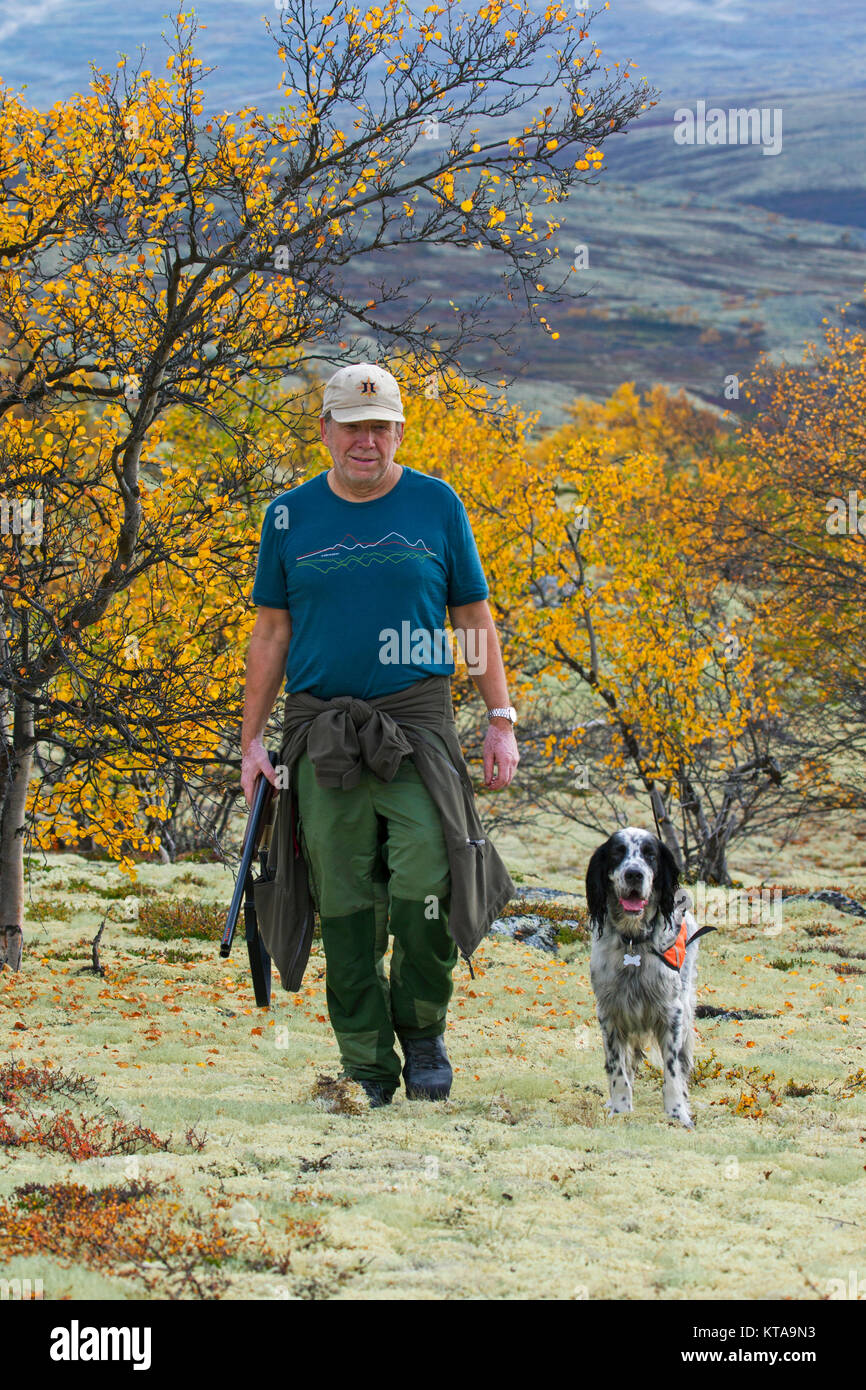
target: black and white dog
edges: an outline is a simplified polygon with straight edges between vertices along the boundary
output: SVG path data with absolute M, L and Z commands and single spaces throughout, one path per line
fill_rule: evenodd
M 678 869 L 671 851 L 655 836 L 634 826 L 615 832 L 591 857 L 586 876 L 587 907 L 593 932 L 590 973 L 604 1045 L 610 1093 L 608 1108 L 611 1114 L 631 1112 L 634 1071 L 649 1039 L 658 1041 L 664 1070 L 663 1101 L 665 1113 L 690 1129 L 693 1125 L 688 1102 L 688 1081 L 692 1066 L 698 937 L 711 928 L 698 931 L 688 890 L 678 888 Z

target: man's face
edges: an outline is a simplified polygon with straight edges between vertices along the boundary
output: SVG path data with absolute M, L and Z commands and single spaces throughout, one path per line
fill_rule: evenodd
M 340 423 L 332 419 L 326 424 L 323 417 L 320 421 L 321 438 L 329 450 L 338 482 L 347 490 L 361 494 L 375 491 L 382 483 L 391 468 L 397 448 L 402 440 L 404 427 L 403 422 L 372 420 Z

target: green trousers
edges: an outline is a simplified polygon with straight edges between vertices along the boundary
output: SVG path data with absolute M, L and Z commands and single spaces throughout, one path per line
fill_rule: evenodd
M 390 1086 L 400 1081 L 401 1060 L 394 1048 L 395 1033 L 408 1038 L 430 1038 L 444 1033 L 458 949 L 447 931 L 450 884 L 449 863 L 439 814 L 410 757 L 404 757 L 392 782 L 384 782 L 364 767 L 359 785 L 351 789 L 321 788 L 306 752 L 297 763 L 297 792 L 303 844 L 314 899 L 319 913 L 326 964 L 326 998 L 345 1073 L 353 1079 L 379 1081 Z M 395 938 L 389 979 L 383 966 L 390 933 Z

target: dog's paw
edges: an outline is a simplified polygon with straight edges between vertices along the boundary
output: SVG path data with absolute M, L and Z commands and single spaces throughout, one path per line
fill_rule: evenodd
M 633 1108 L 631 1103 L 626 1101 L 608 1101 L 606 1104 L 606 1110 L 609 1115 L 631 1114 Z
M 677 1122 L 689 1130 L 693 1130 L 695 1126 L 693 1120 L 685 1106 L 678 1104 L 665 1112 L 668 1118 Z

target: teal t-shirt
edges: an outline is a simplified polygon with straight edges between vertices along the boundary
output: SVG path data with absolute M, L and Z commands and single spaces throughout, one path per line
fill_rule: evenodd
M 324 472 L 272 500 L 265 513 L 252 600 L 255 605 L 289 609 L 293 629 L 286 667 L 286 688 L 293 692 L 306 691 L 323 700 L 346 694 L 365 700 L 398 691 L 431 674 L 451 675 L 455 668 L 445 630 L 446 606 L 461 605 L 488 598 L 488 588 L 466 510 L 450 484 L 404 465 L 399 480 L 386 495 L 366 502 L 350 502 L 334 494 Z

